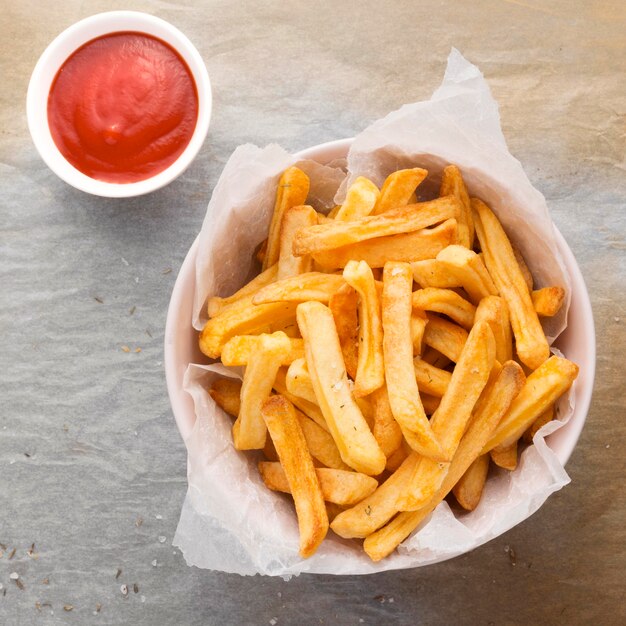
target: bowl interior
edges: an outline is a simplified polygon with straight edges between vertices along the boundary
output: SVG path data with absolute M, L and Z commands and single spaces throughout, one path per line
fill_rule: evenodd
M 49 167 L 66 182 L 81 190 L 97 195 L 111 197 L 127 197 L 139 195 L 153 191 L 167 184 L 183 172 L 198 152 L 206 136 L 210 120 L 212 103 L 211 86 L 206 67 L 200 55 L 186 36 L 168 22 L 145 13 L 130 11 L 115 11 L 95 15 L 76 23 L 61 33 L 45 50 L 34 69 L 29 85 L 27 97 L 27 114 L 29 129 L 38 152 Z M 59 151 L 52 137 L 48 124 L 47 109 L 48 95 L 53 81 L 60 67 L 75 50 L 92 39 L 119 31 L 134 31 L 152 35 L 167 43 L 178 52 L 187 64 L 195 80 L 198 93 L 198 118 L 193 135 L 185 150 L 176 161 L 165 170 L 146 180 L 125 184 L 108 183 L 90 178 L 72 166 Z
M 557 231 L 557 242 L 572 283 L 572 295 L 567 328 L 558 338 L 554 345 L 567 357 L 579 365 L 581 371 L 572 391 L 575 398 L 575 408 L 573 416 L 567 424 L 546 438 L 548 444 L 563 465 L 567 462 L 575 446 L 585 421 L 591 398 L 595 369 L 595 334 L 591 307 L 587 290 L 582 275 L 571 251 L 561 234 Z M 195 286 L 195 260 L 198 244 L 197 238 L 189 251 L 179 273 L 173 292 L 168 312 L 165 335 L 165 364 L 168 392 L 179 430 L 184 440 L 191 432 L 195 419 L 193 400 L 183 389 L 183 377 L 189 363 L 206 363 L 207 359 L 198 350 L 198 333 L 192 326 L 192 309 Z M 351 139 L 325 143 L 300 152 L 295 156 L 325 163 L 347 155 Z

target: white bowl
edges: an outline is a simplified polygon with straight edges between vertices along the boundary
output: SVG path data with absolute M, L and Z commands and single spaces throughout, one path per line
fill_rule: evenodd
M 177 177 L 189 166 L 202 146 L 208 130 L 211 114 L 212 102 L 211 85 L 206 67 L 198 51 L 184 34 L 166 21 L 145 13 L 130 11 L 114 11 L 94 15 L 76 23 L 61 33 L 46 49 L 37 63 L 30 80 L 27 96 L 27 117 L 29 129 L 37 150 L 45 162 L 61 179 L 80 190 L 99 196 L 112 197 L 128 197 L 146 194 L 167 185 Z M 167 43 L 181 56 L 188 66 L 195 81 L 198 94 L 198 118 L 194 132 L 188 145 L 174 163 L 161 172 L 145 180 L 126 184 L 111 183 L 97 180 L 85 175 L 68 162 L 58 149 L 52 137 L 48 123 L 47 106 L 50 89 L 57 72 L 70 55 L 81 46 L 95 38 L 119 31 L 133 31 L 151 35 Z
M 591 399 L 595 369 L 595 332 L 589 296 L 580 270 L 570 249 L 561 234 L 557 231 L 556 240 L 572 283 L 571 304 L 568 319 L 568 327 L 558 338 L 555 344 L 566 357 L 579 365 L 580 370 L 573 392 L 575 396 L 575 411 L 568 423 L 545 439 L 562 464 L 566 463 L 575 447 L 586 419 Z M 198 349 L 198 332 L 192 327 L 192 310 L 195 286 L 195 264 L 198 242 L 197 238 L 189 251 L 179 272 L 173 291 L 167 315 L 164 352 L 167 387 L 176 423 L 184 440 L 190 435 L 195 421 L 194 405 L 192 399 L 183 389 L 183 377 L 189 363 L 208 363 L 207 359 Z M 299 159 L 312 159 L 324 164 L 346 155 L 352 140 L 346 139 L 322 144 L 300 152 L 295 156 Z

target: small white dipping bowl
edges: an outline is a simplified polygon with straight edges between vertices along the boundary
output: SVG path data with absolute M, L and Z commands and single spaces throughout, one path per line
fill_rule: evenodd
M 572 290 L 567 329 L 557 338 L 555 345 L 566 357 L 579 365 L 580 369 L 573 391 L 575 398 L 575 410 L 569 422 L 546 438 L 547 443 L 562 464 L 566 463 L 575 447 L 585 422 L 591 399 L 595 372 L 595 332 L 590 301 L 584 280 L 572 252 L 557 229 L 556 242 L 572 282 Z M 166 321 L 164 357 L 167 387 L 176 423 L 184 440 L 190 435 L 195 421 L 195 411 L 192 399 L 183 389 L 183 377 L 189 363 L 208 363 L 208 359 L 198 350 L 198 332 L 192 327 L 192 313 L 195 285 L 195 265 L 198 242 L 197 237 L 187 255 L 180 270 L 173 290 Z M 324 164 L 346 155 L 352 140 L 346 139 L 322 144 L 300 152 L 295 156 L 299 159 L 311 159 Z M 509 529 L 502 527 L 502 533 Z
M 132 197 L 152 192 L 168 184 L 180 175 L 191 163 L 200 149 L 207 134 L 211 115 L 212 101 L 211 85 L 206 67 L 198 51 L 184 34 L 166 21 L 145 13 L 130 11 L 114 11 L 94 15 L 76 23 L 61 33 L 46 49 L 37 63 L 30 80 L 27 96 L 27 117 L 29 129 L 36 148 L 47 165 L 64 181 L 82 191 L 103 197 Z M 109 34 L 123 31 L 144 33 L 160 39 L 171 46 L 187 64 L 195 81 L 198 95 L 198 117 L 195 129 L 189 143 L 177 160 L 164 170 L 145 180 L 124 184 L 105 182 L 91 178 L 78 170 L 66 160 L 57 147 L 50 132 L 47 110 L 49 92 L 56 75 L 63 64 L 79 47 L 96 38 Z

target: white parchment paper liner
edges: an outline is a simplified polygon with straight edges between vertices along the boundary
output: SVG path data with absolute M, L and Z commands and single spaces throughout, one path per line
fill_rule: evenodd
M 341 168 L 299 161 L 275 144 L 262 149 L 251 145 L 239 146 L 231 156 L 216 186 L 202 228 L 196 266 L 197 289 L 194 298 L 194 327 L 202 329 L 204 304 L 210 295 L 229 295 L 249 277 L 251 251 L 264 239 L 271 214 L 277 179 L 285 168 L 296 163 L 311 174 L 313 200 L 319 210 L 332 206 L 352 177 L 363 174 L 380 185 L 388 173 L 400 167 L 420 165 L 431 171 L 430 186 L 438 186 L 437 174 L 447 162 L 459 164 L 472 195 L 480 195 L 495 211 L 529 263 L 537 286 L 561 285 L 570 291 L 570 281 L 555 244 L 554 228 L 543 196 L 531 184 L 518 161 L 508 151 L 500 126 L 498 108 L 480 71 L 453 49 L 443 83 L 429 101 L 409 104 L 376 122 L 356 137 L 348 156 L 348 180 Z M 466 552 L 499 535 L 536 511 L 549 495 L 570 481 L 563 467 L 543 438 L 564 424 L 572 414 L 571 394 L 559 403 L 560 422 L 552 422 L 539 431 L 532 446 L 523 451 L 518 468 L 512 473 L 497 469 L 487 482 L 480 505 L 472 513 L 455 515 L 445 501 L 395 553 L 379 563 L 372 563 L 357 542 L 343 540 L 330 533 L 316 554 L 306 561 L 299 558 L 297 521 L 289 497 L 267 490 L 259 477 L 254 454 L 244 455 L 233 449 L 231 435 L 232 419 L 217 407 L 206 391 L 216 376 L 239 376 L 239 372 L 217 365 L 189 365 L 183 386 L 194 398 L 197 420 L 187 441 L 189 487 L 174 541 L 190 565 L 233 573 L 289 576 L 304 573 L 360 574 L 425 565 Z M 566 309 L 545 329 L 552 340 L 566 325 Z

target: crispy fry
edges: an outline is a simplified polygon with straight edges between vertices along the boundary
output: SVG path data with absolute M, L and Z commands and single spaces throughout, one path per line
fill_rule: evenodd
M 413 282 L 411 268 L 408 263 L 388 262 L 384 267 L 382 304 L 383 338 L 385 378 L 389 400 L 393 414 L 410 446 L 420 454 L 440 460 L 444 460 L 440 446 L 431 429 L 422 405 L 414 372 L 412 371 L 413 347 L 411 336 L 411 291 Z
M 328 303 L 330 296 L 334 293 L 344 284 L 343 276 L 318 272 L 309 272 L 307 273 L 288 277 L 270 284 L 256 292 L 252 298 L 252 304 L 257 305 L 276 302 L 300 302 L 312 300 Z
M 295 317 L 295 311 L 293 316 L 275 323 L 270 324 L 270 328 L 269 332 L 273 332 L 280 331 L 284 332 L 286 335 L 292 339 L 301 339 L 301 338 Z
M 517 442 L 514 443 L 504 448 L 495 448 L 490 451 L 490 456 L 495 465 L 511 471 L 517 467 L 518 454 L 518 449 Z
M 314 260 L 321 268 L 329 270 L 344 267 L 351 260 L 364 260 L 372 268 L 383 267 L 387 261 L 405 261 L 410 262 L 433 258 L 446 247 L 456 242 L 457 230 L 457 222 L 453 219 L 448 219 L 439 225 L 431 228 L 425 228 L 412 232 L 374 238 L 319 252 L 313 253 Z
M 496 358 L 501 363 L 512 359 L 512 334 L 509 320 L 508 309 L 504 300 L 498 296 L 489 296 L 482 299 L 478 305 L 475 320 L 485 320 L 490 326 L 496 342 Z
M 424 361 L 419 357 L 413 358 L 414 373 L 420 393 L 426 393 L 439 398 L 443 396 L 449 385 L 452 374 L 449 372 L 431 365 Z
M 213 383 L 209 391 L 210 396 L 221 408 L 232 416 L 237 417 L 239 413 L 240 403 L 241 381 L 230 378 L 217 378 Z
M 276 333 L 272 335 L 261 335 L 257 349 L 248 361 L 244 375 L 240 396 L 241 400 L 240 409 L 232 430 L 234 446 L 239 450 L 260 449 L 264 448 L 266 437 L 266 427 L 261 415 L 261 407 L 270 394 L 275 376 L 282 362 L 291 350 L 291 344 L 289 338 L 283 333 Z
M 315 422 L 319 426 L 328 432 L 330 432 L 329 428 L 319 406 L 301 397 L 290 394 L 286 386 L 286 368 L 281 367 L 276 374 L 273 387 L 279 394 L 285 397 L 304 414 Z
M 412 293 L 412 306 L 423 311 L 432 311 L 446 315 L 468 331 L 472 328 L 476 311 L 476 307 L 453 291 L 448 289 L 434 288 L 423 288 Z
M 399 170 L 390 174 L 385 181 L 381 190 L 379 199 L 373 211 L 373 214 L 379 214 L 395 208 L 407 205 L 413 195 L 415 190 L 428 175 L 428 171 L 420 168 L 407 169 Z
M 383 337 L 380 300 L 371 270 L 365 262 L 353 262 L 347 264 L 342 277 L 358 292 L 360 298 L 358 307 L 359 325 L 359 342 L 357 368 L 354 389 L 355 396 L 365 396 L 382 386 L 385 380 L 382 343 Z
M 378 475 L 384 468 L 386 459 L 371 432 L 351 393 L 332 314 L 327 307 L 317 302 L 307 302 L 298 306 L 297 313 L 298 324 L 305 342 L 305 357 L 317 399 L 327 424 L 344 462 L 358 471 L 370 475 Z
M 300 554 L 304 559 L 312 555 L 328 532 L 328 519 L 321 488 L 315 469 L 293 407 L 284 397 L 277 395 L 266 400 L 261 409 L 261 414 L 275 446 L 295 504 L 300 534 Z
M 442 171 L 442 179 L 440 189 L 440 196 L 453 195 L 459 199 L 461 209 L 458 220 L 458 243 L 467 248 L 472 249 L 474 237 L 474 226 L 472 216 L 469 196 L 459 168 L 454 165 L 449 165 Z
M 426 325 L 428 321 L 428 319 L 424 312 L 420 310 L 413 310 L 411 314 L 410 325 L 412 343 L 414 356 L 420 355 L 422 351 L 422 343 Z
M 267 249 L 263 261 L 263 271 L 279 261 L 280 234 L 284 214 L 286 210 L 294 206 L 304 205 L 309 192 L 310 184 L 309 177 L 301 170 L 296 167 L 289 167 L 282 175 L 278 183 L 275 204 L 269 229 Z
M 432 415 L 436 411 L 440 404 L 441 398 L 436 396 L 431 395 L 426 393 L 420 393 L 420 395 L 424 409 L 427 415 Z
M 277 278 L 278 280 L 293 276 L 310 272 L 312 268 L 312 261 L 311 257 L 307 255 L 299 257 L 295 257 L 292 252 L 293 244 L 293 239 L 296 231 L 300 228 L 316 224 L 318 223 L 318 214 L 313 208 L 307 205 L 289 207 L 285 210 L 279 235 L 280 239 L 279 246 L 278 273 Z
M 389 455 L 385 469 L 389 472 L 395 472 L 403 463 L 410 453 L 407 449 L 407 447 L 410 451 L 410 447 L 405 442 L 402 444 L 394 451 Z
M 347 372 L 350 377 L 354 380 L 356 376 L 358 361 L 358 321 L 357 312 L 359 297 L 357 292 L 350 285 L 346 284 L 331 296 L 329 303 L 329 307 L 333 315 Z
M 450 359 L 442 354 L 437 350 L 429 346 L 425 346 L 422 352 L 421 358 L 425 362 L 441 369 L 444 369 L 449 366 L 452 362 Z
M 468 334 L 464 329 L 457 325 L 432 314 L 427 314 L 428 322 L 424 332 L 423 343 L 433 348 L 455 363 L 459 358 L 467 340 Z
M 247 365 L 250 360 L 260 347 L 263 340 L 264 334 L 258 335 L 238 335 L 229 339 L 223 347 L 221 357 L 223 364 L 227 366 L 240 366 Z M 291 350 L 286 354 L 284 362 L 280 365 L 288 365 L 294 361 L 304 357 L 304 343 L 302 339 L 290 339 Z M 282 336 L 286 334 L 280 330 L 271 334 L 271 336 Z
M 381 215 L 372 215 L 349 222 L 339 222 L 335 220 L 331 223 L 322 224 L 301 229 L 296 233 L 293 252 L 297 256 L 315 253 L 379 237 L 411 232 L 432 226 L 455 216 L 458 208 L 458 200 L 451 196 L 426 202 L 419 203 L 390 210 Z
M 531 296 L 534 308 L 539 317 L 551 317 L 557 314 L 564 302 L 566 293 L 564 289 L 560 287 L 547 287 L 532 292 Z
M 488 452 L 496 447 L 505 448 L 519 439 L 527 428 L 563 394 L 569 389 L 577 376 L 579 369 L 577 365 L 561 357 L 552 356 L 537 369 L 529 375 L 524 386 L 510 408 L 485 446 L 483 452 Z
M 215 317 L 209 320 L 200 334 L 199 341 L 200 350 L 207 356 L 211 358 L 219 358 L 224 345 L 232 336 L 251 334 L 268 325 L 293 316 L 296 308 L 296 303 L 290 302 L 280 302 L 258 305 L 252 305 L 253 296 L 249 295 L 232 304 Z
M 367 537 L 364 543 L 364 549 L 373 561 L 378 561 L 389 554 L 414 531 L 445 497 L 479 455 L 483 446 L 523 385 L 524 376 L 520 366 L 513 361 L 509 361 L 502 368 L 498 375 L 488 383 L 478 406 L 458 447 L 441 486 L 437 492 L 424 507 L 417 511 L 400 513 L 389 524 Z
M 480 501 L 487 476 L 489 467 L 490 459 L 490 455 L 482 455 L 476 458 L 456 484 L 452 489 L 453 494 L 460 505 L 467 511 L 473 511 L 478 505 Z
M 312 457 L 328 468 L 346 470 L 350 469 L 342 460 L 338 449 L 331 435 L 314 421 L 297 409 L 295 409 L 296 415 L 301 428 L 307 442 L 307 446 Z
M 374 391 L 370 396 L 374 413 L 374 423 L 372 431 L 374 436 L 386 457 L 389 459 L 390 455 L 399 448 L 402 442 L 402 432 L 399 425 L 394 418 L 390 405 L 386 385 Z
M 288 368 L 286 375 L 286 386 L 289 392 L 294 395 L 305 399 L 317 405 L 317 400 L 306 364 L 304 356 L 293 361 Z
M 535 435 L 541 427 L 555 419 L 555 413 L 554 406 L 550 406 L 549 408 L 540 415 L 524 433 L 523 438 L 526 443 L 532 443 Z
M 406 491 L 417 464 L 421 457 L 413 451 L 402 463 L 398 469 L 369 496 L 353 507 L 344 511 L 333 520 L 331 527 L 334 532 L 344 538 L 366 537 L 387 522 L 397 511 L 397 503 L 398 493 Z
M 521 361 L 531 369 L 537 369 L 549 356 L 549 346 L 534 308 L 531 297 L 507 236 L 499 221 L 488 206 L 480 200 L 473 198 L 472 205 L 476 230 L 487 267 L 501 295 L 507 303 L 513 332 L 516 340 L 516 349 Z
M 349 188 L 344 202 L 334 217 L 337 221 L 351 221 L 355 219 L 369 215 L 373 210 L 380 195 L 379 191 L 375 184 L 365 177 L 358 177 Z
M 357 472 L 326 468 L 316 468 L 315 470 L 321 489 L 324 500 L 343 506 L 352 506 L 372 493 L 378 486 L 376 479 Z M 264 482 L 269 489 L 291 493 L 287 477 L 280 463 L 260 462 L 258 466 Z
M 489 325 L 485 322 L 479 322 L 474 325 L 451 377 L 450 382 L 443 396 L 439 407 L 432 417 L 430 424 L 442 447 L 447 459 L 452 459 L 462 437 L 475 405 L 488 381 L 490 373 L 495 363 L 495 341 Z M 399 510 L 416 510 L 425 504 L 438 489 L 450 466 L 445 463 L 438 463 L 422 456 L 411 479 L 409 490 L 399 498 L 398 506 Z
M 215 317 L 227 307 L 247 296 L 253 295 L 260 289 L 276 280 L 278 273 L 278 265 L 277 263 L 258 275 L 236 292 L 228 297 L 212 297 L 208 299 L 207 308 L 209 318 Z

